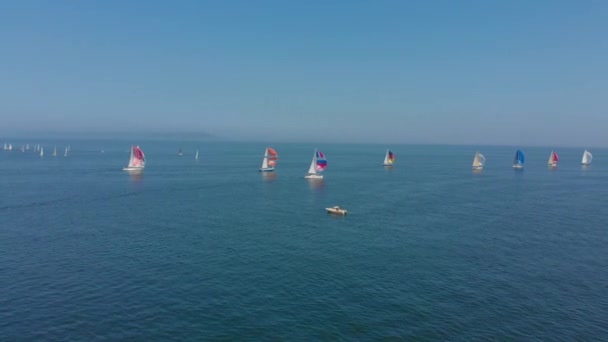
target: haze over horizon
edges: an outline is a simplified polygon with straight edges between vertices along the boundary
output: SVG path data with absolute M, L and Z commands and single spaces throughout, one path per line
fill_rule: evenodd
M 72 132 L 198 132 L 236 140 L 515 145 L 571 146 L 608 146 L 607 84 L 608 26 L 608 2 L 543 1 L 494 3 L 479 1 L 400 2 L 396 1 L 291 3 L 276 1 L 246 2 L 182 1 L 178 3 L 158 2 L 67 2 L 22 1 L 0 3 L 0 61 L 4 67 L 0 88 L 0 135 Z

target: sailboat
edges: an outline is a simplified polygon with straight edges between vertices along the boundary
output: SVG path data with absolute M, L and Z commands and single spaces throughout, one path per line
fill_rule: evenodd
M 44 156 L 44 152 L 43 147 L 40 147 L 40 157 L 42 158 Z
M 13 147 L 12 148 L 12 144 L 9 144 L 8 149 L 10 151 L 12 151 Z
M 64 157 L 67 157 L 68 155 L 69 147 L 66 147 L 64 153 Z
M 123 168 L 124 171 L 140 171 L 144 169 L 145 165 L 145 156 L 143 152 L 137 144 L 137 146 L 133 145 L 131 149 L 131 153 L 129 163 L 127 167 Z
M 55 145 L 54 148 L 52 156 L 55 157 L 57 156 L 57 150 Z
M 198 160 L 199 158 L 199 151 L 197 148 L 195 156 L 195 160 Z
M 278 155 L 276 151 L 272 148 L 268 147 L 269 148 L 266 148 L 261 167 L 259 171 L 267 172 L 274 171 L 278 159 Z
M 591 153 L 585 149 L 585 151 L 584 151 L 581 164 L 584 165 L 590 165 L 592 161 L 593 157 Z
M 383 166 L 393 166 L 395 160 L 395 156 L 394 155 L 391 151 L 387 149 L 383 164 Z
M 304 178 L 309 179 L 323 179 L 323 175 L 320 174 L 327 168 L 327 160 L 322 152 L 315 149 L 310 166 L 308 172 Z
M 553 151 L 552 151 L 549 158 L 548 162 L 548 166 L 551 167 L 556 167 L 559 159 L 558 154 Z
M 181 146 L 178 151 L 178 156 L 183 156 L 183 152 Z
M 21 152 L 25 152 L 25 147 L 23 144 L 21 147 Z
M 514 159 L 513 168 L 518 169 L 522 169 L 525 161 L 525 159 L 523 151 L 519 150 L 517 150 Z
M 473 162 L 472 167 L 473 170 L 478 170 L 483 169 L 485 162 L 485 156 L 482 154 L 478 152 L 476 152 Z

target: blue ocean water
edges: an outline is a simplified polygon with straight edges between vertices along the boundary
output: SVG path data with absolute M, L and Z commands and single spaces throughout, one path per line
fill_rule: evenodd
M 457 340 L 584 340 L 608 337 L 608 209 L 608 150 L 592 149 L 595 159 L 589 168 L 579 165 L 583 149 L 559 148 L 560 164 L 555 170 L 546 167 L 551 148 L 527 148 L 525 169 L 517 172 L 510 167 L 517 147 L 272 144 L 280 156 L 276 173 L 258 173 L 266 143 L 138 141 L 148 159 L 146 171 L 136 176 L 120 170 L 128 162 L 130 142 L 71 141 L 70 156 L 50 157 L 54 143 L 63 152 L 62 142 L 44 141 L 46 156 L 41 159 L 32 152 L 0 152 L 0 334 L 4 340 L 335 340 L 358 339 Z M 328 157 L 328 167 L 323 181 L 303 180 L 316 146 Z M 486 168 L 481 172 L 471 171 L 472 158 L 477 149 L 486 155 Z M 396 154 L 395 168 L 385 169 L 381 165 L 387 146 Z M 346 217 L 329 216 L 323 208 L 339 204 L 350 211 Z M 194 160 L 194 150 L 200 148 L 200 160 Z M 176 156 L 180 145 L 186 155 Z

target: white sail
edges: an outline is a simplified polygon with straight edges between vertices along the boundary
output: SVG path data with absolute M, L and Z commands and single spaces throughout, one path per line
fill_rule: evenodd
M 195 160 L 198 160 L 199 158 L 199 151 L 197 148 L 195 156 Z
M 383 163 L 385 165 L 389 165 L 389 150 L 387 149 Z
M 40 157 L 43 157 L 44 156 L 44 152 L 43 147 L 40 147 Z
M 57 150 L 55 145 L 54 148 L 52 156 L 55 157 L 57 156 Z
M 588 165 L 591 164 L 593 156 L 592 155 L 589 151 L 585 150 L 583 154 L 582 161 L 581 163 L 584 165 Z
M 481 153 L 477 152 L 475 154 L 472 166 L 475 169 L 482 169 L 485 162 L 485 158 Z
M 265 151 L 261 167 L 261 169 L 267 169 L 268 167 L 268 157 L 269 153 L 268 152 L 268 148 L 266 148 Z
M 9 144 L 8 149 L 8 150 L 12 150 L 13 148 L 12 149 L 12 144 Z
M 69 147 L 66 147 L 64 153 L 64 157 L 67 157 L 69 149 L 67 148 Z
M 315 159 L 316 154 L 316 150 L 314 155 L 313 153 L 313 157 L 308 171 L 308 174 L 317 174 L 316 167 L 315 169 L 316 163 L 315 164 L 316 158 Z

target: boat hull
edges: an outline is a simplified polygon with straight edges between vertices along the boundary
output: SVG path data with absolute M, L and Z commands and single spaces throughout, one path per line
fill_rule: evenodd
M 126 167 L 121 170 L 125 171 L 143 171 L 144 168 L 140 167 Z
M 475 170 L 482 170 L 483 168 L 483 166 L 473 166 L 472 169 Z
M 275 170 L 273 166 L 272 168 L 260 168 L 259 171 L 262 172 L 273 172 Z
M 523 165 L 521 164 L 514 164 L 513 167 L 515 169 L 523 169 Z
M 550 163 L 549 162 L 548 167 L 556 167 L 557 165 L 557 163 Z
M 392 164 L 383 164 L 383 166 L 387 167 L 391 167 L 394 165 Z
M 338 215 L 345 215 L 347 214 L 347 210 L 343 209 L 329 208 L 325 208 L 328 213 Z
M 306 179 L 323 179 L 323 175 L 313 174 L 309 174 L 304 177 Z

